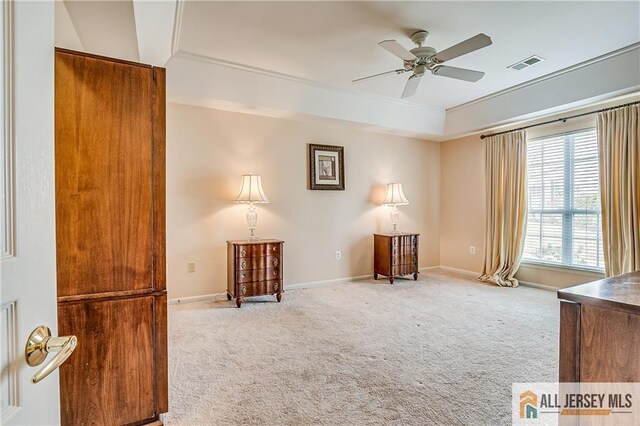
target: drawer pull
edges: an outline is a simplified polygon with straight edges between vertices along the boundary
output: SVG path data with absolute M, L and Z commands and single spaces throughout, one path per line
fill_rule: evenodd
M 241 288 L 241 292 L 244 296 L 245 295 L 247 291 L 246 286 L 242 285 Z
M 241 269 L 245 269 L 246 267 L 246 261 L 243 260 L 240 265 Z
M 273 266 L 276 267 L 278 266 L 278 262 L 279 263 L 277 258 L 273 260 Z
M 241 256 L 245 256 L 246 254 L 246 249 L 242 248 L 240 252 Z
M 275 269 L 272 271 L 273 275 L 277 275 L 278 274 L 278 270 L 276 269 Z
M 241 275 L 242 278 L 246 278 L 246 274 L 244 273 L 242 274 Z
M 274 290 L 278 290 L 278 286 L 279 287 L 277 282 L 273 284 L 273 286 Z

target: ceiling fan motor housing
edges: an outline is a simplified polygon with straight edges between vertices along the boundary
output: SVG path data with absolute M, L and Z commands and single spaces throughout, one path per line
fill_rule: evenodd
M 429 32 L 425 30 L 418 30 L 412 34 L 410 38 L 416 45 L 420 47 L 427 39 L 429 35 Z
M 414 74 L 418 76 L 422 76 L 428 69 L 428 68 L 426 65 L 422 64 L 417 64 L 414 69 Z
M 423 47 L 417 47 L 409 51 L 416 56 L 419 60 L 425 60 L 430 57 L 434 56 L 437 52 L 433 47 L 430 47 L 427 46 Z

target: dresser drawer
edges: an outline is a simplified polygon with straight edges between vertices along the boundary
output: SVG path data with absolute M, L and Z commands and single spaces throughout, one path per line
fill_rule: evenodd
M 272 243 L 266 244 L 256 244 L 236 245 L 236 257 L 240 258 L 251 257 L 258 257 L 271 255 L 278 256 L 280 255 L 280 243 Z
M 281 268 L 277 268 L 255 269 L 242 271 L 236 270 L 236 281 L 240 283 L 245 283 L 259 281 L 264 281 L 277 279 L 281 279 Z
M 275 268 L 281 266 L 281 260 L 279 256 L 261 256 L 257 257 L 240 258 L 236 259 L 236 270 L 240 271 L 256 269 Z
M 406 255 L 401 258 L 401 264 L 403 264 L 412 265 L 417 263 L 417 256 L 407 255 Z
M 266 294 L 274 293 L 280 291 L 282 285 L 281 280 L 269 280 L 267 281 L 263 281 L 247 283 L 243 283 L 239 284 L 239 296 L 243 297 L 250 296 Z

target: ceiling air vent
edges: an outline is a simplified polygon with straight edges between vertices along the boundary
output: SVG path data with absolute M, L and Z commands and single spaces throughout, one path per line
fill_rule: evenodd
M 544 58 L 540 57 L 541 56 L 534 55 L 509 66 L 506 68 L 511 68 L 515 70 L 521 70 L 528 67 L 540 62 L 544 61 Z

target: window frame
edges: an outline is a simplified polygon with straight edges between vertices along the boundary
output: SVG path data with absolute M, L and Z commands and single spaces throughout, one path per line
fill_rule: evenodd
M 598 242 L 602 241 L 601 228 L 601 209 L 576 209 L 573 205 L 574 177 L 572 173 L 576 170 L 566 165 L 573 164 L 574 156 L 574 146 L 563 141 L 569 135 L 593 131 L 597 133 L 595 125 L 582 128 L 540 136 L 527 140 L 527 144 L 541 140 L 562 137 L 564 154 L 563 166 L 564 170 L 564 182 L 570 181 L 573 185 L 565 185 L 564 198 L 564 205 L 570 207 L 565 209 L 533 209 L 527 208 L 527 214 L 539 214 L 541 219 L 539 233 L 542 237 L 542 218 L 545 214 L 562 215 L 562 234 L 561 263 L 526 257 L 524 252 L 521 261 L 521 265 L 534 267 L 560 269 L 570 271 L 579 271 L 591 274 L 602 274 L 606 271 L 603 264 L 601 268 L 587 265 L 577 265 L 569 263 L 573 256 L 573 219 L 576 214 L 587 215 L 596 215 L 600 232 L 596 238 L 582 238 L 578 239 L 591 241 L 595 240 L 598 252 L 604 248 L 600 248 Z M 527 175 L 526 182 L 527 192 L 529 192 L 528 168 L 529 164 L 527 156 Z M 600 197 L 600 186 L 598 182 L 598 192 Z M 526 240 L 526 228 L 525 230 L 525 242 Z M 527 220 L 527 227 L 530 225 Z

